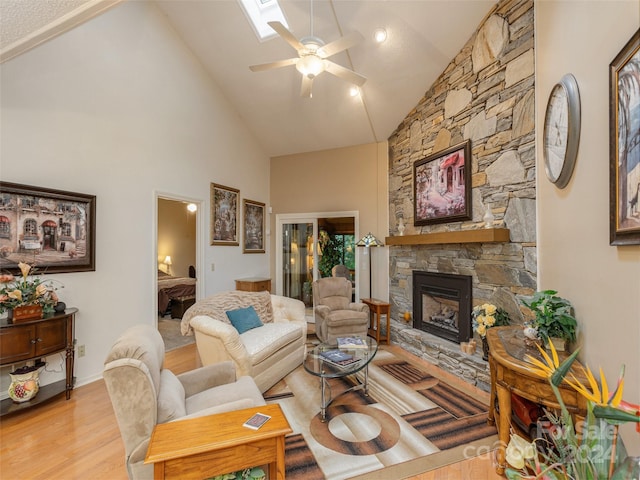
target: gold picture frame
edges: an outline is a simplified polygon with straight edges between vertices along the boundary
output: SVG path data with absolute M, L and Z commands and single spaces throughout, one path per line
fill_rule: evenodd
M 638 128 L 640 121 L 640 85 L 638 81 L 640 74 L 640 30 L 638 30 L 610 64 L 610 245 L 640 245 L 640 135 Z
M 239 222 L 238 215 L 239 211 L 238 208 L 240 193 L 238 189 L 218 184 L 211 183 L 210 190 L 211 211 L 210 240 L 210 245 L 225 246 L 239 246 L 239 241 L 238 228 Z
M 261 202 L 245 199 L 243 201 L 243 253 L 265 253 L 265 204 Z

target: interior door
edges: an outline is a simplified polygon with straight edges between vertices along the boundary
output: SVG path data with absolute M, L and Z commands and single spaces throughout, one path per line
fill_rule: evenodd
M 354 293 L 357 298 L 357 285 L 356 276 L 358 256 L 354 250 L 354 236 L 357 232 L 358 213 L 354 211 L 334 212 L 295 214 L 281 214 L 276 216 L 276 262 L 275 267 L 276 277 L 275 292 L 280 295 L 301 300 L 309 307 L 313 306 L 312 289 L 312 282 L 320 277 L 319 266 L 325 269 L 324 275 L 327 276 L 328 265 L 326 260 L 330 258 L 329 265 L 344 264 L 351 270 L 355 288 Z M 321 258 L 325 262 L 320 265 Z M 327 243 L 330 236 L 331 240 Z
M 276 293 L 284 296 L 301 300 L 308 306 L 312 306 L 311 284 L 317 277 L 317 238 L 318 234 L 317 219 L 288 219 L 282 222 L 278 222 L 278 235 L 276 277 Z

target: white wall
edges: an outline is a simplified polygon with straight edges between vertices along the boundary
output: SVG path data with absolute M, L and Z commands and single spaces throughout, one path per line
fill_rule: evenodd
M 614 382 L 617 378 L 621 364 L 626 364 L 625 400 L 636 403 L 640 400 L 640 246 L 614 247 L 609 244 L 609 64 L 640 26 L 640 10 L 637 0 L 623 1 L 536 1 L 536 54 L 537 160 L 539 288 L 554 289 L 574 304 L 583 343 L 581 357 L 596 373 L 601 365 L 609 381 Z M 558 190 L 547 180 L 544 170 L 542 151 L 542 133 L 546 103 L 552 87 L 566 72 L 576 76 L 580 91 L 582 112 L 582 128 L 577 162 L 571 182 L 564 190 Z M 640 436 L 627 424 L 623 437 L 631 453 L 640 454 Z
M 270 216 L 271 230 L 275 232 L 275 214 L 355 211 L 359 213 L 356 229 L 356 242 L 370 231 L 383 243 L 388 233 L 388 142 L 380 142 L 341 148 L 275 157 L 271 159 L 271 205 L 274 213 Z M 358 271 L 356 277 L 359 286 L 358 291 L 361 297 L 371 296 L 387 301 L 389 297 L 389 262 L 388 247 L 370 249 L 360 248 L 356 249 Z M 372 296 L 369 291 L 369 252 L 372 260 Z M 272 277 L 275 281 L 275 242 L 273 242 L 272 257 Z
M 97 195 L 96 272 L 55 275 L 65 286 L 60 295 L 69 306 L 79 307 L 75 334 L 79 344 L 86 345 L 86 357 L 76 359 L 76 374 L 79 385 L 100 376 L 108 349 L 117 335 L 133 323 L 156 323 L 155 306 L 156 239 L 155 222 L 157 191 L 203 201 L 199 279 L 207 294 L 234 287 L 234 277 L 269 273 L 268 255 L 243 255 L 241 247 L 209 247 L 209 195 L 210 181 L 240 189 L 241 196 L 267 202 L 269 194 L 269 161 L 216 86 L 167 23 L 153 2 L 126 2 L 95 19 L 1 65 L 1 120 L 0 173 L 2 180 Z

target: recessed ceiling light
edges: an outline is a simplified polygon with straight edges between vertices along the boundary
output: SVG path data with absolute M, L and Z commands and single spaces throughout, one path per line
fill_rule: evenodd
M 349 93 L 351 97 L 355 97 L 359 95 L 360 93 L 360 89 L 359 87 L 354 85 L 350 87 Z
M 387 38 L 387 33 L 385 29 L 383 28 L 379 28 L 374 31 L 374 38 L 377 43 L 383 43 Z

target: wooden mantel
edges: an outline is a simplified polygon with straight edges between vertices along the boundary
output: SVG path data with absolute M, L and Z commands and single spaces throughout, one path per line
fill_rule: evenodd
M 509 229 L 503 228 L 490 228 L 488 229 L 482 228 L 480 229 L 442 232 L 413 235 L 385 237 L 385 243 L 388 245 L 417 245 L 440 244 L 469 243 L 482 243 L 509 242 L 510 238 L 510 234 Z

